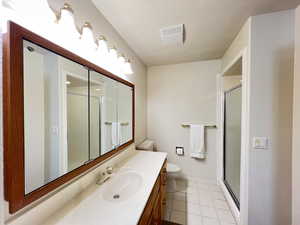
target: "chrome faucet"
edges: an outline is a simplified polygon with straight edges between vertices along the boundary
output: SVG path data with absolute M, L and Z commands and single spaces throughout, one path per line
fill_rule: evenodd
M 106 173 L 110 175 L 113 173 L 113 167 L 112 166 L 108 166 L 106 169 Z
M 113 168 L 112 166 L 108 166 L 106 169 L 106 172 L 103 172 L 100 176 L 97 182 L 95 182 L 99 185 L 101 185 L 110 179 L 113 173 Z

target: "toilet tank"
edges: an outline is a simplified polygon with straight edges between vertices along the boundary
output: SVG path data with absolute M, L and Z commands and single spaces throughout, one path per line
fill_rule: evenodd
M 138 150 L 142 150 L 151 151 L 155 151 L 154 145 L 154 141 L 147 139 L 144 141 L 135 148 Z

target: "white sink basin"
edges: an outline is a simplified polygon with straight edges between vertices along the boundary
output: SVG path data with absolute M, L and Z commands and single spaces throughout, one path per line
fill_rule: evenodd
M 142 186 L 143 180 L 142 176 L 138 173 L 133 171 L 127 171 L 116 175 L 115 177 L 111 178 L 112 180 L 108 182 L 103 192 L 103 198 L 108 201 L 115 202 L 119 202 L 124 201 L 128 199 L 138 192 L 139 190 Z

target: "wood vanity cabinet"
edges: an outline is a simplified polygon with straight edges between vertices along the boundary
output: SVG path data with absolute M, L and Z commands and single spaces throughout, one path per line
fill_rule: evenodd
M 153 189 L 149 198 L 146 206 L 138 224 L 139 225 L 162 225 L 162 221 L 164 216 L 166 204 L 166 194 L 167 176 L 166 165 L 166 161 L 165 161 L 162 168 L 159 176 L 157 179 Z

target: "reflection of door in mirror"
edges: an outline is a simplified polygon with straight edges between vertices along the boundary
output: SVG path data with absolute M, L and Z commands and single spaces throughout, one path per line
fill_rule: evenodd
M 77 97 L 78 95 L 70 96 L 63 93 L 70 92 L 77 94 L 88 94 L 88 70 L 78 64 L 30 42 L 24 41 L 23 57 L 24 61 L 24 103 L 25 165 L 25 194 L 29 193 L 34 190 L 52 181 L 89 160 L 88 135 L 88 98 Z M 80 77 L 69 82 L 66 76 L 63 80 L 62 71 L 70 71 Z M 68 111 L 66 108 L 73 109 Z M 72 159 L 69 163 L 68 158 Z
M 111 79 L 106 77 L 101 74 L 91 70 L 90 75 L 90 83 L 91 99 L 94 97 L 92 96 L 101 96 L 101 127 L 100 126 L 101 134 L 101 155 L 111 151 L 119 145 L 117 129 L 118 129 L 117 122 L 118 122 L 117 113 L 117 82 Z M 91 122 L 91 138 L 91 144 L 93 141 L 93 137 L 95 136 L 93 128 L 97 122 Z M 90 107 L 91 119 L 94 118 L 93 113 L 94 108 L 92 104 Z M 93 101 L 92 99 L 91 104 Z
M 94 79 L 90 79 L 90 108 L 89 106 L 90 114 L 90 159 L 94 159 L 98 157 L 102 154 L 101 149 L 101 121 L 102 109 L 101 105 L 103 93 L 103 83 Z
M 132 110 L 132 103 L 133 105 L 132 98 L 132 88 L 128 86 L 121 83 L 118 83 L 118 112 L 118 119 L 119 127 L 118 131 L 119 141 L 120 145 L 121 145 L 127 142 L 132 139 Z
M 89 149 L 88 129 L 89 127 L 88 122 L 88 78 L 85 70 L 81 71 L 79 70 L 77 74 L 73 75 L 67 74 L 65 85 L 67 86 L 67 137 L 67 145 L 68 153 L 67 151 L 68 159 L 68 171 L 71 171 L 82 165 L 89 160 L 89 151 L 82 151 L 85 149 Z
M 60 78 L 61 88 L 60 92 L 62 97 L 61 106 L 62 110 L 61 113 L 62 129 L 61 152 L 61 169 L 66 173 L 81 166 L 89 160 L 89 145 L 88 126 L 89 128 L 88 119 L 88 70 L 81 65 L 62 57 L 59 58 Z

